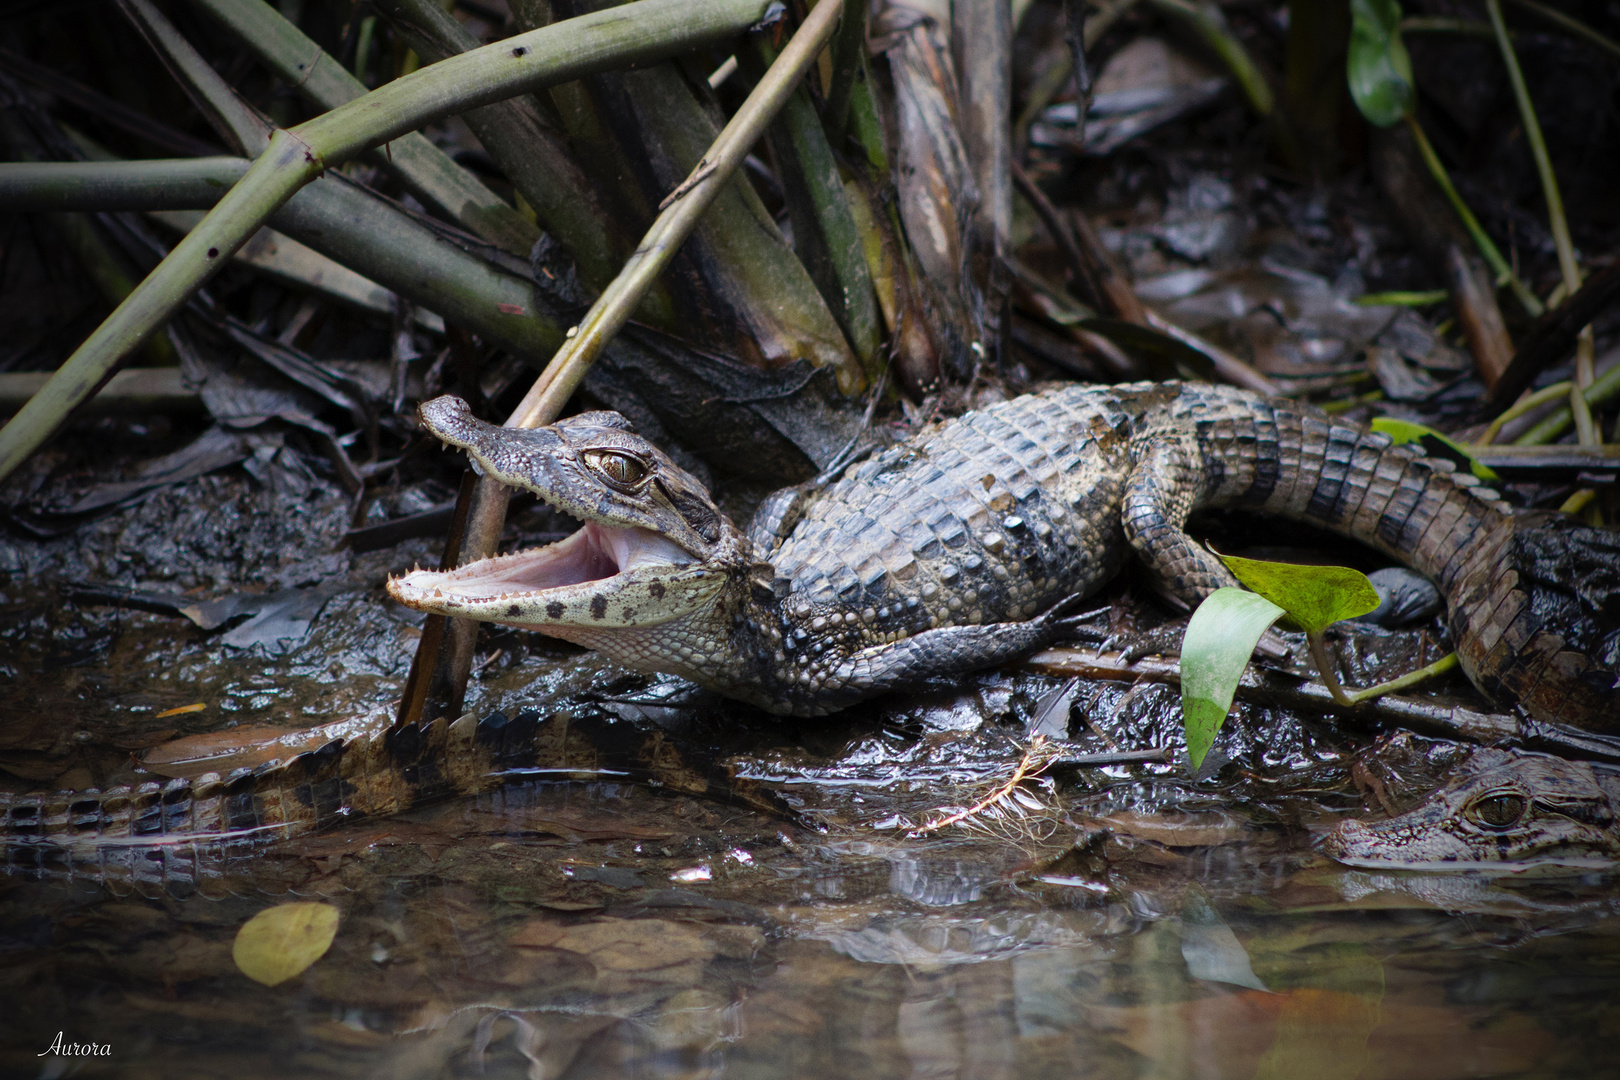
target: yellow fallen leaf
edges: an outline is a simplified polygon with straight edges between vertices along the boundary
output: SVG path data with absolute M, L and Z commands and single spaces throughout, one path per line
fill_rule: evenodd
M 339 911 L 330 904 L 316 902 L 295 902 L 276 906 L 260 912 L 243 925 L 237 934 L 233 947 L 233 958 L 239 969 L 250 978 L 267 986 L 274 986 L 301 973 L 324 955 L 334 940 L 339 921 Z

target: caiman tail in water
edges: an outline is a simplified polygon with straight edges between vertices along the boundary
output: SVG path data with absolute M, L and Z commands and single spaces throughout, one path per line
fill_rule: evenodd
M 477 722 L 470 714 L 452 723 L 442 720 L 349 740 L 333 740 L 318 749 L 223 777 L 216 773 L 136 787 L 24 796 L 0 795 L 0 835 L 5 873 L 103 885 L 116 893 L 220 896 L 253 885 L 253 858 L 268 842 L 317 831 L 359 817 L 382 817 L 444 797 L 480 794 L 515 778 L 639 781 L 780 816 L 792 812 L 765 787 L 729 776 L 722 766 L 631 724 L 560 713 L 547 719 L 526 711 L 509 720 L 499 712 Z
M 439 573 L 418 570 L 388 583 L 393 597 L 420 610 L 534 629 L 597 649 L 627 666 L 678 674 L 776 713 L 819 716 L 886 690 L 1011 659 L 1060 635 L 1065 601 L 1098 589 L 1134 553 L 1168 592 L 1192 605 L 1233 580 L 1222 563 L 1183 531 L 1194 510 L 1232 507 L 1310 523 L 1362 541 L 1432 577 L 1447 598 L 1461 665 L 1478 687 L 1504 704 L 1519 703 L 1536 719 L 1620 731 L 1620 586 L 1603 607 L 1585 603 L 1565 561 L 1601 565 L 1615 536 L 1565 525 L 1537 528 L 1456 466 L 1298 403 L 1220 386 L 1144 383 L 1106 387 L 1071 386 L 1010 400 L 939 425 L 856 466 L 819 495 L 771 499 L 746 535 L 721 513 L 704 487 L 612 413 L 589 413 L 529 432 L 481 423 L 457 398 L 439 398 L 421 407 L 425 427 L 503 483 L 524 487 L 585 523 L 569 540 Z

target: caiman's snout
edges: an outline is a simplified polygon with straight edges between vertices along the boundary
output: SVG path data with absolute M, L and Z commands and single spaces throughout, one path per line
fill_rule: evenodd
M 725 574 L 713 564 L 725 524 L 703 486 L 630 428 L 617 412 L 589 412 L 537 429 L 502 428 L 478 419 L 463 400 L 446 394 L 419 407 L 424 428 L 447 445 L 464 449 L 479 472 L 504 484 L 532 491 L 549 505 L 580 520 L 582 528 L 560 543 L 473 562 L 448 572 L 418 570 L 388 582 L 389 595 L 407 606 L 434 613 L 492 621 L 568 636 L 569 628 L 597 631 L 661 625 L 688 614 L 712 598 Z
M 1377 834 L 1363 822 L 1353 819 L 1341 820 L 1321 841 L 1322 853 L 1338 861 L 1354 863 L 1358 859 L 1371 858 L 1377 854 Z

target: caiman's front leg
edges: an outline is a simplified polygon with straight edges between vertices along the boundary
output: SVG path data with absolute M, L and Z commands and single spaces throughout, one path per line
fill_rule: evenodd
M 823 690 L 814 699 L 814 715 L 835 711 L 862 699 L 932 677 L 957 674 L 1007 662 L 1057 639 L 1067 627 L 1066 617 L 1084 597 L 1076 594 L 1056 604 L 1030 621 L 936 627 L 895 642 L 868 647 L 848 657 L 829 674 Z

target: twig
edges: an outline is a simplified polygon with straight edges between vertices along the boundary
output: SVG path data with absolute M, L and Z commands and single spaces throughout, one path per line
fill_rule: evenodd
M 1508 407 L 1542 370 L 1561 360 L 1575 343 L 1581 330 L 1609 305 L 1620 298 L 1620 262 L 1588 277 L 1576 293 L 1546 315 L 1520 343 L 1517 352 L 1499 381 L 1486 398 L 1485 415 L 1492 415 Z
M 1059 752 L 1058 746 L 1043 736 L 1035 735 L 1009 775 L 996 783 L 979 799 L 964 809 L 929 820 L 911 830 L 911 835 L 918 836 L 937 831 L 956 824 L 968 822 L 994 810 L 1005 808 L 1016 813 L 1029 808 L 1017 800 L 1016 789 L 1026 780 L 1041 774 L 1052 764 Z

